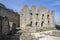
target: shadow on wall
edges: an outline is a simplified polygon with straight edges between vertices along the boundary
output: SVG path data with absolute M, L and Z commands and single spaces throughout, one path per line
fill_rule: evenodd
M 6 35 L 4 35 L 0 37 L 0 40 L 20 40 L 20 35 L 23 34 L 19 31 L 22 29 L 16 29 L 16 24 L 14 22 L 12 26 L 12 31 L 10 31 L 10 33 Z
M 21 32 L 18 32 L 20 29 L 16 29 L 16 32 L 12 34 L 4 35 L 2 38 L 0 38 L 0 40 L 20 40 L 20 35 L 21 35 Z M 18 32 L 18 33 L 17 33 Z
M 56 29 L 59 30 L 60 30 L 60 25 L 56 25 Z

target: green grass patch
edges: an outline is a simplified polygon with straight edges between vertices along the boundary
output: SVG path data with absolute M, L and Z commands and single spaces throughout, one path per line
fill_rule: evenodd
M 29 26 L 32 27 L 32 24 L 28 24 L 25 26 Z
M 45 31 L 54 30 L 58 30 L 54 27 L 42 27 L 41 26 L 40 31 Z

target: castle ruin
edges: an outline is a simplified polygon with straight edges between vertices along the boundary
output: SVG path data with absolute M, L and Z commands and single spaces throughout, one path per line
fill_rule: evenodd
M 38 29 L 42 27 L 55 27 L 54 15 L 54 11 L 48 10 L 47 8 L 43 7 L 42 6 L 37 9 L 36 6 L 32 6 L 30 10 L 26 4 L 21 11 L 20 14 L 20 28 L 24 28 L 28 26 L 27 25 L 31 26 L 32 28 L 36 27 L 34 28 Z

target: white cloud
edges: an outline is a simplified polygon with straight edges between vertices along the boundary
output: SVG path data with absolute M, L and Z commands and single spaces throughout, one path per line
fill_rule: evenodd
M 60 7 L 60 0 L 57 0 L 55 1 L 50 5 L 54 6 L 58 6 L 59 5 Z

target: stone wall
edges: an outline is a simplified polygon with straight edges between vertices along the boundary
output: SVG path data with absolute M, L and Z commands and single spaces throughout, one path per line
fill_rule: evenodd
M 37 29 L 37 28 L 46 27 L 55 27 L 54 15 L 54 11 L 50 11 L 46 8 L 42 6 L 37 9 L 36 6 L 32 6 L 30 10 L 26 4 L 21 11 L 20 14 L 20 27 L 24 27 L 24 28 L 28 26 L 26 25 L 29 25 L 34 28 L 35 26 L 36 28 L 35 32 Z M 39 29 L 38 28 L 38 30 L 39 30 Z
M 19 20 L 20 22 L 20 17 L 18 13 L 13 11 L 13 10 L 3 7 L 0 6 L 0 16 L 7 16 L 9 18 L 9 22 L 13 22 L 14 23 L 18 26 L 20 25 L 19 22 L 20 24 Z
M 41 37 L 40 32 L 44 30 L 41 29 L 45 29 L 46 32 L 47 30 L 46 29 L 50 30 L 50 28 L 54 28 L 55 26 L 54 16 L 54 12 L 53 11 L 49 11 L 47 8 L 43 7 L 42 6 L 37 9 L 37 7 L 36 6 L 32 6 L 30 10 L 26 4 L 21 11 L 20 14 L 20 29 L 23 29 L 21 30 L 22 32 L 22 33 L 20 37 L 20 40 L 41 40 L 39 39 L 44 37 L 43 34 L 44 36 L 43 32 Z

